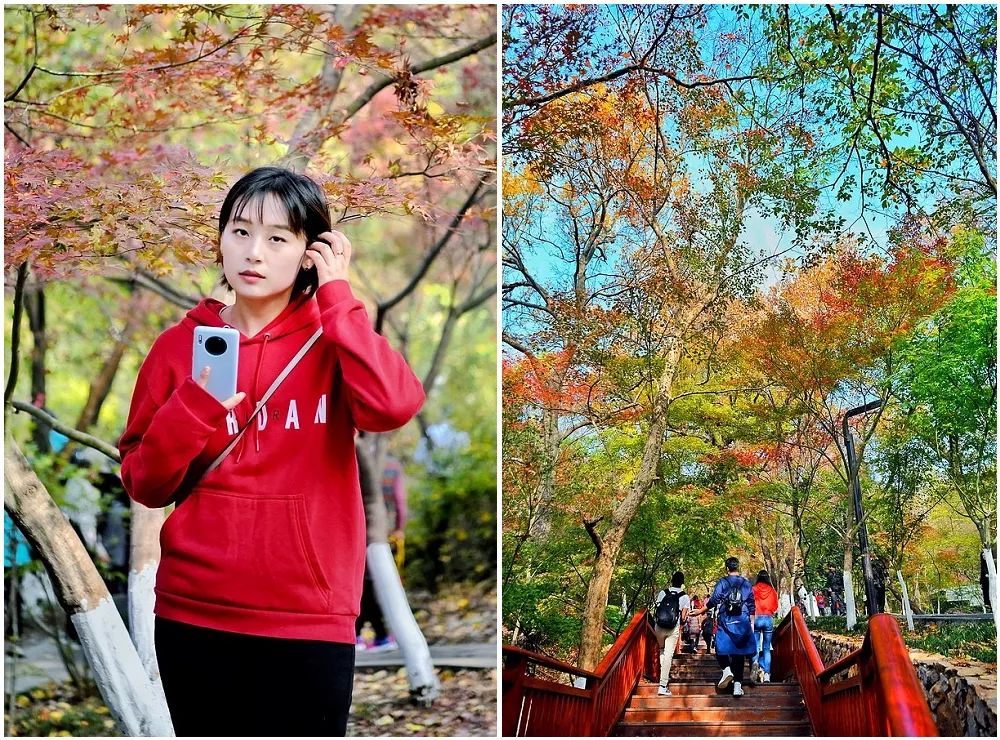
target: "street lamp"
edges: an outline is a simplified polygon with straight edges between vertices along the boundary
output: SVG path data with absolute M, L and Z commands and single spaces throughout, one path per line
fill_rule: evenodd
M 858 538 L 862 556 L 868 617 L 878 612 L 879 608 L 875 596 L 874 580 L 869 549 L 867 528 L 864 518 L 858 469 L 858 464 L 854 447 L 853 435 L 848 426 L 848 421 L 851 417 L 863 414 L 878 408 L 883 404 L 882 400 L 876 400 L 864 405 L 850 409 L 845 415 L 842 422 L 842 429 L 847 456 L 849 485 L 851 489 L 856 520 L 858 524 Z

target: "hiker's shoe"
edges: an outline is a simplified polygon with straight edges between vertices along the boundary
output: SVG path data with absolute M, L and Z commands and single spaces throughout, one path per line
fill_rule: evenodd
M 717 685 L 719 689 L 724 689 L 728 687 L 733 681 L 733 675 L 730 667 L 726 667 L 723 671 L 720 679 Z
M 392 636 L 387 636 L 387 637 L 375 640 L 373 644 L 366 650 L 373 653 L 389 651 L 398 649 L 398 644 Z
M 660 686 L 658 690 L 658 696 L 672 696 L 672 693 L 667 686 Z
M 743 696 L 744 692 L 740 682 L 733 682 L 733 695 L 736 697 Z

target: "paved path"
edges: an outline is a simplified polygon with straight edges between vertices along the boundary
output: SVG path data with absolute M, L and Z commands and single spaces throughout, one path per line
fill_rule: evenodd
M 497 667 L 497 643 L 472 643 L 455 645 L 451 644 L 429 646 L 432 662 L 436 667 L 493 668 Z M 400 666 L 404 665 L 402 652 L 396 648 L 395 650 L 371 653 L 364 651 L 357 651 L 355 665 L 359 668 Z
M 51 681 L 62 682 L 69 678 L 52 638 L 34 633 L 25 639 L 20 645 L 23 655 L 18 657 L 15 666 L 15 689 L 18 694 Z M 436 667 L 471 668 L 495 668 L 497 664 L 497 643 L 473 643 L 456 645 L 430 645 L 431 660 Z M 356 668 L 392 667 L 404 665 L 402 653 L 397 649 L 375 653 L 357 652 Z M 5 654 L 4 669 L 5 685 L 9 687 L 10 675 L 10 659 Z M 82 660 L 80 647 L 72 643 L 78 657 L 78 663 Z
M 18 656 L 14 665 L 15 691 L 21 693 L 51 681 L 62 682 L 70 678 L 60 657 L 54 640 L 47 636 L 33 633 L 19 644 L 21 652 Z M 5 690 L 9 690 L 11 659 L 4 651 L 4 674 Z M 78 663 L 82 661 L 82 651 L 76 643 L 72 643 Z

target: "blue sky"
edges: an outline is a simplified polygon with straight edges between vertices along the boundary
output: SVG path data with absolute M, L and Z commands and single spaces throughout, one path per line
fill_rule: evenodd
M 824 192 L 820 199 L 820 209 L 830 209 L 845 221 L 846 230 L 872 240 L 878 247 L 884 248 L 888 240 L 887 234 L 893 220 L 868 203 L 865 208 L 863 220 L 861 195 L 856 187 L 853 199 L 845 202 L 835 202 L 832 193 Z M 775 245 L 780 245 L 780 250 L 793 246 L 794 234 L 785 231 L 777 218 L 764 216 L 749 210 L 744 221 L 742 238 L 755 254 L 775 252 Z M 708 39 L 716 38 L 720 30 L 732 30 L 731 25 L 738 22 L 733 7 L 716 5 L 710 10 L 713 20 L 706 32 Z M 543 250 L 539 250 L 531 267 L 534 275 L 542 279 L 566 272 L 564 265 Z M 777 280 L 780 263 L 784 257 L 803 256 L 799 250 L 793 250 L 769 265 L 763 277 L 761 287 L 766 288 Z M 616 30 L 612 24 L 601 24 L 595 39 L 596 43 L 614 41 Z M 888 140 L 890 146 L 919 144 L 919 132 L 914 131 L 907 135 Z M 709 64 L 715 52 L 714 43 L 707 42 L 700 48 L 703 61 Z M 844 176 L 859 175 L 856 162 L 847 169 Z M 798 12 L 809 13 L 814 9 L 798 6 Z M 705 188 L 704 181 L 700 186 L 696 179 L 693 184 L 696 189 Z M 742 71 L 734 67 L 728 74 L 736 74 Z M 825 12 L 821 6 L 814 6 L 815 12 Z M 929 206 L 929 198 L 920 205 Z M 546 223 L 546 232 L 553 233 Z

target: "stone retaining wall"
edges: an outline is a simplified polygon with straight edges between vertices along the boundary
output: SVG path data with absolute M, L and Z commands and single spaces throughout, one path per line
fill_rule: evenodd
M 939 732 L 943 736 L 964 736 L 997 737 L 997 676 L 995 668 L 972 660 L 952 661 L 938 654 L 910 650 L 911 658 L 926 695 Z M 862 639 L 814 632 L 812 636 L 825 665 L 830 665 L 860 647 Z

